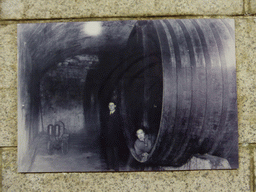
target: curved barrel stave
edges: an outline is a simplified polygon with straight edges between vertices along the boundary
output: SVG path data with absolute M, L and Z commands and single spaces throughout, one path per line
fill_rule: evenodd
M 147 162 L 179 166 L 187 162 L 196 153 L 207 153 L 227 158 L 237 153 L 237 141 L 237 127 L 236 86 L 234 39 L 234 31 L 226 20 L 204 20 L 166 20 L 138 21 L 129 38 L 125 55 L 124 74 L 122 80 L 123 92 L 122 96 L 124 100 L 123 109 L 123 116 L 128 125 L 125 128 L 125 133 L 128 137 L 128 145 L 131 149 L 136 138 L 135 131 L 142 127 L 150 134 L 154 134 L 156 138 Z

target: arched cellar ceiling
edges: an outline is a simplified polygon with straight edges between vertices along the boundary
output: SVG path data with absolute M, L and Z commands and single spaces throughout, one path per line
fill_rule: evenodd
M 101 28 L 101 34 L 94 36 L 89 34 L 85 32 L 85 26 L 87 22 L 52 23 L 26 24 L 19 25 L 18 32 L 20 48 L 24 45 L 28 48 L 33 64 L 39 73 L 46 72 L 48 68 L 57 63 L 65 61 L 65 59 L 85 54 L 97 54 L 103 51 L 112 47 L 117 47 L 120 49 L 124 48 L 128 39 L 130 33 L 136 21 L 109 21 L 107 22 L 100 22 Z

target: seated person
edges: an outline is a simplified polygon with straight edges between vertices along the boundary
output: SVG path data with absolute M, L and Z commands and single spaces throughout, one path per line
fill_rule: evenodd
M 148 157 L 148 155 L 152 148 L 152 142 L 149 137 L 149 136 L 145 134 L 145 133 L 142 129 L 138 129 L 136 133 L 138 138 L 135 142 L 134 146 L 135 150 L 135 151 L 138 156 L 142 161 L 146 161 Z

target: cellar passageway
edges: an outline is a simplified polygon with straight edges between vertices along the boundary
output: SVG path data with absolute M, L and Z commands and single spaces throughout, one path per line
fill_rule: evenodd
M 135 21 L 130 21 L 128 26 L 126 22 L 120 21 L 114 22 L 67 23 L 37 24 L 30 24 L 19 26 L 19 48 L 20 52 L 19 79 L 20 84 L 19 91 L 19 104 L 23 107 L 19 109 L 20 118 L 19 140 L 24 141 L 19 143 L 19 163 L 25 165 L 20 167 L 20 171 L 26 171 L 34 163 L 27 163 L 28 161 L 35 162 L 40 159 L 38 155 L 43 155 L 47 147 L 47 139 L 49 142 L 49 126 L 54 126 L 61 124 L 69 138 L 69 144 L 70 150 L 68 154 L 72 158 L 75 154 L 83 155 L 83 150 L 88 151 L 88 146 L 93 153 L 101 148 L 99 143 L 101 130 L 100 121 L 100 114 L 99 91 L 102 85 L 105 81 L 108 75 L 120 62 L 121 55 L 132 28 Z M 43 145 L 39 145 L 37 141 L 43 142 Z M 92 31 L 96 27 L 98 32 Z M 101 161 L 102 157 L 96 157 Z M 52 157 L 57 156 L 54 153 Z M 63 159 L 58 156 L 59 160 Z
M 151 21 L 130 21 L 92 22 L 93 27 L 98 26 L 94 32 L 89 30 L 92 26 L 87 23 L 33 24 L 20 27 L 19 46 L 21 50 L 19 60 L 25 65 L 19 65 L 20 76 L 19 99 L 19 110 L 20 118 L 19 140 L 25 141 L 19 144 L 19 161 L 24 163 L 27 159 L 31 159 L 29 165 L 19 169 L 21 171 L 34 170 L 57 171 L 56 163 L 69 171 L 99 171 L 109 170 L 110 161 L 119 156 L 120 160 L 119 170 L 134 169 L 171 169 L 188 165 L 195 168 L 198 161 L 211 162 L 201 167 L 206 169 L 216 164 L 221 168 L 228 167 L 229 162 L 234 169 L 238 165 L 237 132 L 237 118 L 235 68 L 235 57 L 228 59 L 230 55 L 234 55 L 234 32 L 228 20 L 159 20 Z M 143 129 L 147 134 L 152 136 L 152 146 L 145 160 L 138 158 L 134 151 L 134 144 L 137 140 L 136 130 Z M 116 115 L 111 117 L 110 102 L 115 106 Z M 83 160 L 85 164 L 79 168 Z M 66 163 L 71 165 L 68 170 Z M 121 118 L 123 123 L 117 123 Z M 114 149 L 109 146 L 115 145 Z

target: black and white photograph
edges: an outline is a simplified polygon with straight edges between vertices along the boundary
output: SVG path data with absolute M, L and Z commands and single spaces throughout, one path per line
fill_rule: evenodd
M 18 24 L 18 172 L 76 172 L 155 171 L 229 169 L 238 169 L 238 132 L 235 47 L 235 27 L 233 19 L 170 19 L 166 20 L 128 20 Z

